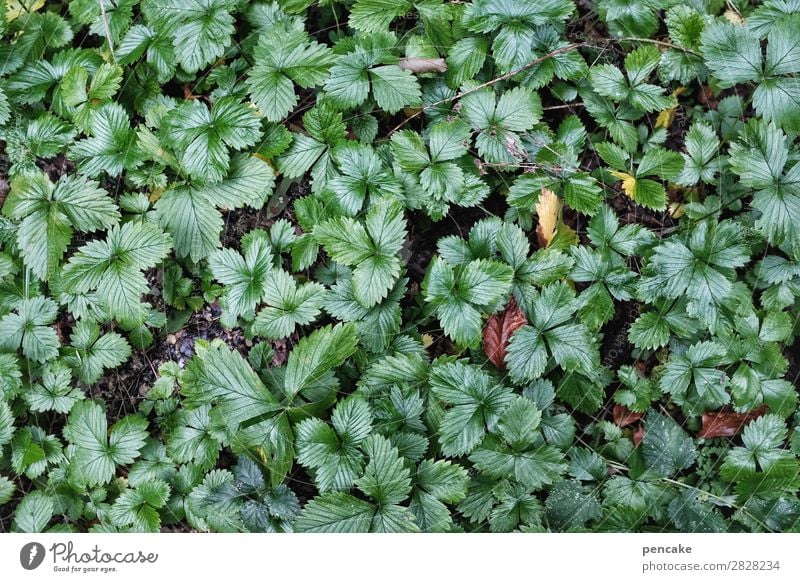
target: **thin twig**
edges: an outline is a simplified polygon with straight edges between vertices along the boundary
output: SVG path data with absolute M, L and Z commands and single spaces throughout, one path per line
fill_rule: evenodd
M 404 120 L 390 131 L 388 137 L 403 127 L 412 120 L 418 117 L 428 110 L 446 103 L 452 102 L 473 93 L 502 81 L 509 79 L 526 70 L 556 55 L 571 51 L 584 45 L 584 43 L 574 43 L 555 50 L 541 57 L 539 57 L 516 69 L 499 77 L 483 83 L 473 88 L 455 95 L 435 102 L 427 105 Z
M 638 37 L 624 37 L 617 39 L 618 41 L 639 42 L 648 43 L 673 49 L 692 55 L 699 56 L 696 52 L 690 49 L 683 47 L 664 41 Z
M 113 61 L 115 61 L 115 58 L 112 40 L 108 21 L 107 14 L 105 9 L 104 0 L 98 0 L 99 5 L 104 26 L 105 36 L 109 46 L 109 50 Z
M 570 109 L 578 107 L 582 107 L 585 105 L 581 102 L 573 102 L 575 103 L 570 103 L 559 105 L 549 106 L 541 108 L 544 111 L 557 110 L 566 109 Z

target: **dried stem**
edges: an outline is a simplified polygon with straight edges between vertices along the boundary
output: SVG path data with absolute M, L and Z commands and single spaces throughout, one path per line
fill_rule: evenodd
M 109 50 L 113 61 L 115 60 L 114 50 L 109 26 L 107 14 L 105 8 L 104 0 L 98 0 L 104 27 L 105 36 L 109 46 Z
M 473 88 L 455 95 L 430 104 L 422 108 L 404 120 L 390 131 L 388 137 L 403 127 L 412 120 L 422 115 L 425 111 L 443 104 L 451 102 L 459 99 L 502 81 L 509 79 L 522 72 L 556 55 L 571 51 L 584 45 L 584 43 L 574 43 L 555 50 L 543 56 L 537 58 L 520 67 L 501 76 L 481 84 Z

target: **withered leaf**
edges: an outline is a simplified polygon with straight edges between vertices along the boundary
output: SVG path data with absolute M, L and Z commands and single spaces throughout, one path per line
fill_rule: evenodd
M 439 58 L 406 57 L 408 58 L 401 58 L 398 63 L 398 67 L 416 73 L 447 72 L 447 65 L 444 58 Z
M 498 369 L 505 369 L 505 357 L 509 341 L 514 331 L 527 324 L 527 319 L 512 296 L 505 310 L 490 317 L 483 329 L 483 345 L 485 354 Z
M 702 415 L 702 427 L 697 437 L 702 438 L 728 437 L 735 436 L 749 422 L 763 415 L 767 407 L 763 405 L 756 409 L 746 413 L 738 413 L 727 410 L 723 410 L 712 412 L 707 412 Z
M 638 447 L 642 441 L 644 437 L 645 432 L 644 425 L 640 424 L 634 431 L 632 434 L 632 439 L 634 447 Z
M 541 248 L 547 247 L 555 236 L 558 225 L 558 218 L 561 206 L 560 201 L 555 193 L 551 190 L 543 187 L 535 206 L 539 221 L 536 230 L 537 239 Z
M 642 413 L 634 412 L 630 410 L 624 405 L 615 405 L 613 408 L 613 420 L 616 425 L 620 427 L 628 426 L 636 422 L 642 418 Z

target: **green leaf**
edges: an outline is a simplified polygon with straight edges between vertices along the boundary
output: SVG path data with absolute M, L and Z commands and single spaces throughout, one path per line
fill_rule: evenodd
M 3 89 L 0 87 L 0 125 L 4 125 L 8 120 L 10 116 L 10 108 L 7 97 Z
M 53 410 L 62 414 L 67 414 L 76 402 L 85 398 L 84 392 L 80 388 L 72 386 L 72 374 L 68 366 L 60 361 L 45 365 L 40 383 L 32 384 L 30 390 L 23 395 L 31 410 L 38 411 Z
M 15 419 L 9 405 L 4 401 L 0 401 L 0 448 L 10 443 L 16 429 L 14 422 Z
M 98 184 L 83 177 L 64 175 L 54 185 L 42 172 L 31 175 L 23 175 L 12 181 L 12 188 L 3 207 L 3 214 L 15 220 L 21 221 L 17 230 L 17 240 L 26 263 L 39 278 L 45 281 L 56 271 L 76 229 L 82 232 L 92 232 L 114 226 L 121 217 L 113 201 Z
M 252 99 L 266 118 L 270 121 L 279 121 L 297 105 L 293 82 L 304 88 L 310 88 L 323 82 L 333 61 L 333 56 L 328 48 L 314 41 L 302 30 L 286 30 L 281 24 L 262 30 L 254 55 L 256 64 L 248 72 L 247 85 Z
M 238 155 L 232 159 L 229 174 L 223 181 L 204 186 L 180 186 L 167 190 L 156 203 L 156 214 L 160 223 L 174 237 L 176 253 L 180 256 L 189 257 L 194 261 L 198 261 L 212 253 L 220 244 L 220 237 L 224 224 L 219 208 L 233 209 L 248 205 L 259 207 L 274 187 L 274 173 L 269 165 L 254 157 Z
M 234 484 L 234 478 L 230 471 L 215 469 L 206 474 L 201 484 L 192 489 L 186 500 L 186 513 L 190 523 L 198 529 L 222 532 L 237 532 L 243 529 L 241 512 L 242 500 L 241 494 Z
M 497 261 L 479 259 L 468 263 L 465 268 L 456 270 L 448 263 L 438 257 L 433 260 L 423 283 L 423 290 L 426 301 L 432 303 L 445 333 L 458 343 L 465 346 L 476 345 L 480 340 L 481 323 L 480 310 L 486 309 L 508 295 L 514 274 L 512 267 Z
M 409 11 L 412 6 L 411 2 L 407 0 L 393 1 L 395 0 L 357 0 L 354 5 L 350 13 L 349 23 L 352 28 L 366 32 L 378 32 L 388 28 L 389 24 L 397 17 Z
M 138 457 L 147 437 L 147 420 L 139 416 L 126 416 L 112 426 L 109 434 L 105 411 L 100 405 L 92 401 L 80 401 L 73 406 L 69 416 L 69 420 L 64 430 L 67 440 L 75 446 L 75 450 L 70 460 L 69 470 L 72 477 L 76 482 L 92 485 L 102 485 L 110 481 L 115 473 L 117 465 L 126 465 L 131 463 Z
M 295 330 L 296 326 L 309 324 L 319 315 L 324 299 L 325 288 L 317 283 L 306 283 L 298 287 L 296 280 L 285 271 L 277 270 L 269 278 L 265 288 L 264 299 L 266 306 L 259 312 L 254 321 L 254 332 L 270 339 L 279 339 L 287 337 Z
M 362 477 L 355 482 L 357 487 L 381 506 L 397 504 L 405 500 L 409 495 L 411 488 L 411 481 L 408 469 L 404 466 L 403 459 L 399 456 L 397 448 L 393 447 L 388 439 L 376 434 L 369 437 L 364 441 L 363 446 L 365 452 L 369 458 Z
M 760 43 L 758 37 L 743 26 L 718 21 L 707 25 L 702 34 L 702 49 L 705 63 L 721 83 L 725 87 L 758 79 L 761 75 L 762 58 Z
M 318 419 L 308 419 L 297 425 L 297 435 L 298 461 L 305 466 L 314 470 L 314 481 L 321 494 L 332 490 L 340 490 L 349 488 L 360 472 L 364 464 L 363 455 L 353 443 L 340 441 L 338 435 L 327 425 Z
M 473 78 L 481 69 L 485 61 L 488 48 L 488 39 L 477 37 L 466 37 L 457 41 L 448 51 L 446 59 L 448 67 L 446 76 L 448 87 L 457 88 L 466 80 Z
M 253 317 L 255 307 L 265 298 L 268 288 L 275 276 L 272 249 L 268 240 L 262 230 L 261 236 L 249 236 L 243 246 L 244 256 L 229 248 L 220 249 L 209 257 L 208 264 L 215 278 L 225 285 L 225 305 L 234 317 L 242 316 Z
M 410 130 L 402 130 L 393 134 L 391 139 L 392 147 L 392 151 L 397 161 L 403 169 L 414 172 L 422 170 L 431 164 L 431 159 L 421 137 L 417 133 Z
M 651 411 L 647 416 L 645 422 L 645 431 L 642 443 L 643 456 L 648 469 L 658 476 L 663 477 L 670 477 L 694 464 L 697 457 L 697 451 L 691 438 L 674 420 L 659 413 Z
M 94 177 L 105 171 L 109 176 L 118 176 L 125 170 L 136 169 L 143 161 L 142 154 L 136 143 L 136 133 L 131 129 L 128 113 L 117 103 L 108 103 L 96 111 L 91 119 L 90 129 L 91 136 L 75 142 L 69 151 L 69 156 L 78 162 L 79 170 L 89 176 Z
M 415 106 L 421 104 L 421 93 L 419 85 L 416 79 L 410 71 L 401 69 L 395 65 L 386 65 L 369 69 L 369 75 L 375 100 L 380 107 L 389 113 L 395 113 L 404 107 Z
M 106 239 L 89 242 L 79 249 L 64 268 L 62 281 L 65 288 L 72 293 L 85 293 L 96 289 L 98 298 L 112 316 L 120 320 L 135 320 L 143 315 L 144 308 L 140 298 L 149 288 L 142 270 L 153 267 L 166 257 L 171 245 L 171 238 L 152 223 L 141 223 L 129 222 L 120 227 L 114 227 L 109 230 Z
M 16 489 L 15 484 L 5 476 L 0 476 L 0 505 L 7 503 L 12 497 Z
M 469 453 L 478 445 L 485 434 L 487 427 L 494 425 L 513 398 L 511 390 L 504 386 L 497 384 L 484 372 L 476 367 L 460 363 L 451 363 L 433 367 L 430 374 L 430 382 L 433 393 L 443 402 L 451 405 L 442 418 L 439 429 L 439 441 L 444 455 L 453 457 Z
M 693 185 L 701 181 L 705 183 L 713 183 L 715 176 L 720 169 L 720 161 L 717 156 L 720 146 L 720 142 L 714 131 L 709 125 L 702 123 L 694 123 L 688 132 L 685 141 L 687 153 L 682 155 L 684 159 L 683 169 L 675 181 L 683 185 Z
M 755 475 L 757 471 L 766 472 L 784 467 L 797 471 L 797 462 L 792 453 L 781 447 L 787 436 L 787 431 L 785 421 L 777 415 L 767 414 L 754 420 L 745 426 L 742 436 L 743 447 L 735 447 L 728 451 L 720 473 L 723 478 L 728 481 L 739 481 Z
M 370 531 L 375 508 L 371 503 L 356 498 L 346 493 L 340 492 L 333 492 L 324 494 L 314 498 L 306 504 L 295 523 L 296 531 L 307 533 L 354 533 Z
M 397 202 L 377 202 L 367 213 L 364 227 L 360 222 L 348 217 L 336 218 L 317 224 L 314 229 L 314 237 L 334 260 L 348 266 L 353 266 L 353 288 L 357 301 L 368 309 L 386 298 L 400 274 L 400 261 L 398 255 L 404 241 L 406 232 L 406 222 L 403 216 L 402 208 Z
M 465 497 L 467 491 L 468 477 L 467 471 L 462 467 L 449 461 L 427 459 L 419 463 L 414 479 L 414 487 L 444 503 L 457 503 Z
M 279 404 L 249 365 L 238 352 L 230 350 L 220 342 L 213 342 L 209 344 L 197 344 L 196 355 L 187 363 L 186 374 L 181 377 L 182 392 L 190 404 L 195 406 L 214 403 L 221 419 L 236 433 L 240 424 L 266 415 L 270 416 L 279 409 Z
M 118 527 L 130 527 L 132 531 L 154 533 L 160 531 L 161 519 L 158 510 L 165 506 L 171 490 L 169 485 L 165 482 L 160 480 L 153 480 L 139 484 L 136 488 L 124 490 L 118 497 L 109 511 L 109 520 Z
M 545 371 L 548 363 L 549 357 L 543 335 L 538 329 L 526 325 L 515 332 L 511 337 L 505 359 L 512 382 L 519 384 L 539 378 Z
M 193 462 L 203 468 L 213 467 L 216 462 L 221 445 L 214 433 L 209 414 L 211 406 L 207 405 L 182 412 L 180 416 L 181 422 L 170 433 L 167 443 L 167 448 L 170 458 L 179 463 L 188 463 Z
M 737 267 L 744 265 L 749 259 L 749 248 L 743 240 L 741 228 L 736 223 L 729 221 L 714 223 L 706 221 L 698 223 L 693 230 L 687 244 L 671 239 L 656 247 L 644 276 L 639 281 L 640 294 L 648 298 L 660 296 L 673 299 L 684 294 L 696 305 L 718 304 L 725 300 L 733 290 L 731 280 Z
M 95 322 L 80 321 L 73 329 L 70 339 L 70 346 L 67 350 L 64 361 L 74 369 L 79 380 L 87 384 L 94 384 L 103 374 L 105 370 L 115 368 L 131 356 L 131 347 L 125 339 L 114 331 L 101 335 L 99 327 Z
M 730 165 L 734 173 L 738 175 L 744 186 L 755 190 L 751 204 L 760 214 L 756 221 L 756 226 L 774 245 L 786 240 L 796 243 L 800 240 L 800 230 L 797 226 L 800 222 L 800 168 L 796 163 L 787 170 L 789 151 L 786 134 L 773 124 L 755 120 L 747 125 L 740 141 L 730 144 Z
M 576 371 L 588 377 L 592 377 L 596 375 L 600 366 L 597 348 L 587 327 L 582 324 L 571 324 L 557 327 L 543 333 L 555 361 L 566 371 Z
M 506 356 L 506 361 L 512 381 L 517 384 L 538 379 L 545 371 L 551 356 L 565 371 L 576 371 L 588 378 L 596 378 L 600 369 L 600 359 L 596 342 L 586 326 L 580 323 L 563 325 L 577 309 L 574 293 L 565 284 L 552 284 L 544 287 L 540 293 L 531 289 L 527 294 L 524 309 L 528 316 L 529 324 L 518 329 L 511 337 Z
M 624 99 L 628 94 L 628 84 L 622 72 L 615 66 L 606 64 L 593 67 L 590 72 L 590 79 L 592 86 L 597 93 L 605 97 L 609 97 L 618 101 Z
M 340 365 L 356 351 L 357 341 L 354 324 L 338 324 L 318 329 L 308 336 L 300 340 L 290 354 L 287 364 L 284 383 L 284 390 L 290 401 L 301 391 L 314 385 L 334 368 Z
M 655 147 L 647 150 L 639 162 L 636 172 L 636 177 L 648 176 L 655 175 L 664 179 L 671 179 L 675 177 L 681 169 L 683 165 L 681 157 L 677 153 L 667 149 L 659 147 Z
M 574 481 L 564 480 L 555 484 L 546 501 L 547 518 L 554 528 L 562 531 L 584 527 L 590 520 L 599 518 L 601 514 L 600 505 L 592 490 Z
M 634 50 L 627 54 L 624 61 L 627 76 L 632 86 L 640 85 L 647 80 L 659 64 L 661 57 L 661 53 L 656 46 L 650 45 L 645 45 Z
M 172 111 L 168 120 L 168 128 L 167 137 L 178 155 L 181 165 L 188 175 L 203 182 L 220 182 L 228 173 L 230 162 L 229 149 L 238 150 L 254 145 L 261 136 L 260 122 L 254 109 L 232 97 L 225 97 L 214 102 L 210 110 L 200 100 L 189 100 Z
M 43 532 L 51 520 L 55 513 L 55 504 L 53 498 L 39 491 L 33 491 L 25 496 L 20 502 L 14 513 L 13 527 L 14 531 L 28 533 L 38 533 Z
M 433 124 L 430 128 L 428 136 L 431 162 L 435 163 L 442 161 L 454 160 L 464 155 L 467 151 L 467 146 L 470 135 L 470 131 L 468 126 L 460 120 L 455 120 L 451 121 L 443 121 Z
M 670 503 L 668 509 L 670 517 L 680 531 L 695 533 L 718 533 L 728 531 L 724 520 L 709 502 L 700 500 L 703 495 L 690 490 L 685 490 Z
M 166 30 L 171 37 L 177 61 L 186 72 L 193 73 L 220 58 L 231 43 L 231 36 L 234 32 L 234 19 L 230 12 L 237 4 L 230 0 L 160 0 L 148 5 L 148 15 L 155 26 L 160 29 Z
M 15 351 L 21 346 L 23 354 L 31 360 L 38 362 L 44 362 L 57 356 L 60 344 L 56 331 L 51 325 L 55 321 L 57 314 L 57 306 L 51 299 L 43 297 L 21 300 L 15 311 L 0 318 L 0 349 Z
M 370 433 L 372 429 L 372 413 L 366 401 L 356 396 L 352 396 L 338 403 L 332 415 L 332 428 L 317 418 L 304 420 L 297 427 L 298 462 L 314 470 L 314 482 L 321 492 L 346 489 L 350 487 L 361 472 L 364 465 L 364 456 L 358 447 Z

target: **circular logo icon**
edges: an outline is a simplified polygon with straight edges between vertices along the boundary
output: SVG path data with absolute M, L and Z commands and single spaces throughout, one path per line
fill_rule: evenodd
M 45 549 L 43 545 L 37 542 L 30 542 L 23 546 L 20 552 L 20 562 L 23 568 L 27 570 L 33 570 L 41 565 L 45 557 Z

